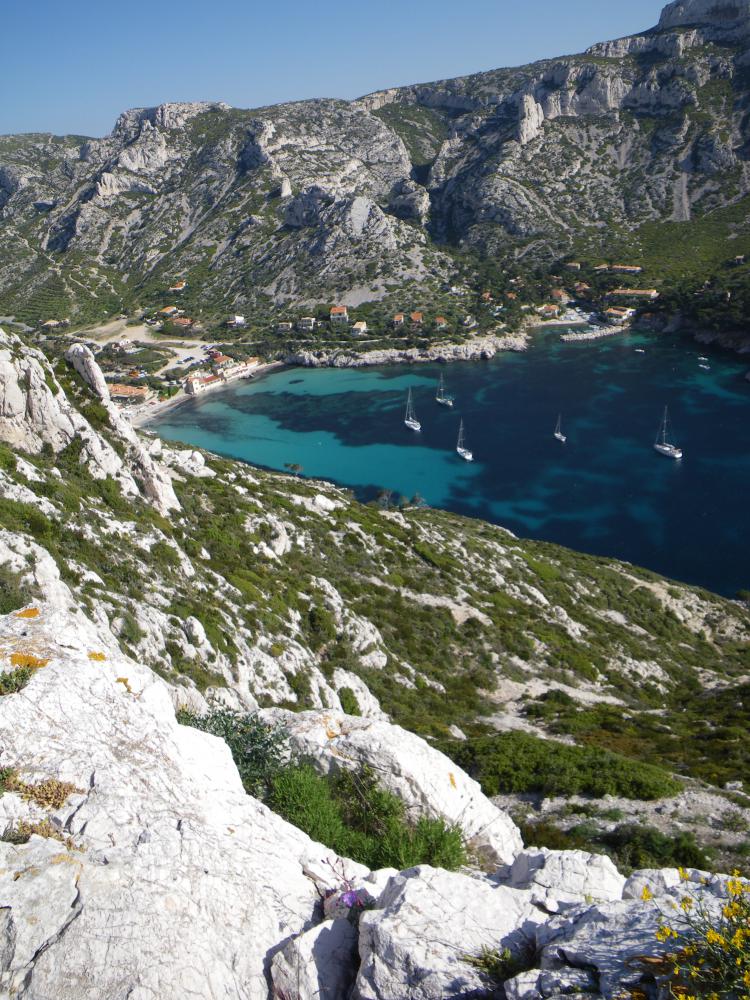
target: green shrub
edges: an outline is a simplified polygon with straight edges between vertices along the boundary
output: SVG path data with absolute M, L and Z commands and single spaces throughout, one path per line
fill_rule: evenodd
M 356 716 L 361 716 L 361 710 L 356 696 L 353 690 L 347 686 L 338 690 L 337 693 L 343 710 L 347 715 Z
M 0 615 L 4 615 L 23 607 L 29 602 L 31 595 L 29 590 L 22 582 L 21 575 L 3 566 L 0 570 Z
M 23 666 L 8 672 L 0 673 L 0 696 L 17 693 L 23 689 L 29 681 L 33 673 L 33 668 L 25 666 Z
M 392 867 L 402 870 L 424 863 L 454 871 L 465 862 L 466 856 L 460 830 L 446 825 L 443 821 L 421 818 L 415 825 L 407 822 L 403 803 L 395 796 L 380 787 L 373 772 L 368 767 L 356 772 L 344 771 L 325 777 L 319 776 L 310 765 L 303 763 L 280 772 L 274 779 L 269 804 L 286 819 L 339 854 L 352 858 L 373 869 Z
M 222 738 L 227 744 L 237 767 L 244 787 L 249 794 L 266 799 L 272 781 L 288 764 L 290 753 L 287 735 L 283 727 L 265 724 L 254 715 L 237 713 L 227 709 L 216 709 L 201 717 L 186 711 L 177 712 L 178 722 Z
M 595 747 L 570 746 L 553 740 L 544 740 L 525 733 L 513 732 L 479 737 L 460 742 L 445 740 L 439 741 L 439 748 L 478 781 L 487 795 L 536 792 L 548 795 L 589 795 L 597 797 L 608 795 L 645 800 L 659 799 L 677 794 L 682 786 L 667 773 L 654 765 L 645 764 Z

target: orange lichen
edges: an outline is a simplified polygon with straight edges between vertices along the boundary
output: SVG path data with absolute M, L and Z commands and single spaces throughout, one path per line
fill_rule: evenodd
M 16 613 L 16 617 L 22 619 L 32 619 L 38 617 L 40 613 L 39 609 L 31 607 L 23 610 Z
M 106 660 L 106 654 L 102 652 L 89 652 L 88 655 L 89 659 L 93 661 L 97 661 L 101 662 Z
M 449 780 L 452 788 L 457 788 L 457 785 L 454 773 L 450 772 L 452 773 L 449 773 Z
M 10 661 L 13 667 L 24 667 L 32 669 L 38 669 L 48 664 L 48 659 L 38 657 L 33 654 L 16 652 L 10 655 Z
M 133 692 L 129 682 L 128 678 L 124 677 L 119 677 L 116 679 L 116 683 L 124 684 L 123 685 L 129 694 L 133 694 Z

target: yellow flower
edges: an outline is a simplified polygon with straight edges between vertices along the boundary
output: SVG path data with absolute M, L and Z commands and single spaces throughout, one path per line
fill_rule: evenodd
M 706 933 L 706 941 L 710 944 L 716 944 L 722 947 L 726 947 L 726 939 L 720 934 L 712 928 L 709 928 Z
M 679 876 L 682 881 L 689 881 L 690 877 L 687 871 L 683 867 L 679 867 L 678 870 Z
M 684 897 L 681 901 L 680 906 L 683 911 L 687 913 L 693 908 L 694 902 L 692 898 L 688 897 Z
M 653 894 L 648 886 L 644 886 L 643 890 L 641 894 L 641 898 L 645 903 L 653 899 Z

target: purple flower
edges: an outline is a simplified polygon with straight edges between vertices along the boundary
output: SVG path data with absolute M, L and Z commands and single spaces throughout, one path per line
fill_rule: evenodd
M 353 889 L 342 894 L 340 898 L 342 903 L 346 906 L 350 908 L 361 905 L 361 901 L 358 892 Z

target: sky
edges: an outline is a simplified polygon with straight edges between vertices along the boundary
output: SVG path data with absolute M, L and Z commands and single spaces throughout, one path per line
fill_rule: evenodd
M 641 31 L 657 23 L 662 3 L 658 0 L 564 0 L 279 0 L 127 0 L 4 0 L 2 15 L 2 81 L 0 95 L 0 133 L 47 132 L 100 136 L 109 132 L 121 110 L 171 101 L 222 100 L 237 107 L 252 108 L 285 101 L 317 97 L 353 98 L 383 88 L 441 79 L 581 51 L 595 42 Z

